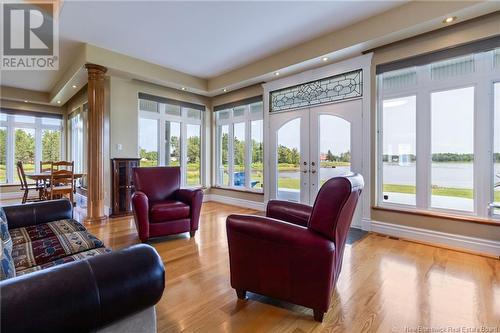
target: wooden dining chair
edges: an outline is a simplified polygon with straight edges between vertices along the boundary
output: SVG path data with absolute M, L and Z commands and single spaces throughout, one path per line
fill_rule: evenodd
M 18 175 L 21 185 L 21 189 L 23 192 L 22 202 L 23 204 L 29 201 L 40 201 L 44 199 L 44 188 L 46 188 L 42 185 L 36 184 L 28 184 L 27 180 L 26 179 L 26 175 L 24 169 L 22 161 L 18 161 L 17 164 L 17 169 Z M 38 196 L 37 198 L 29 197 L 29 192 L 30 190 L 34 190 L 38 192 Z
M 40 161 L 40 172 L 42 173 L 46 172 L 50 172 L 51 171 L 51 167 L 53 162 L 51 161 Z
M 69 195 L 69 199 L 73 204 L 74 184 L 74 162 L 60 161 L 58 162 L 53 162 L 51 165 L 50 181 L 49 185 L 46 190 L 46 195 L 48 199 L 52 200 L 56 198 L 59 198 L 65 195 Z

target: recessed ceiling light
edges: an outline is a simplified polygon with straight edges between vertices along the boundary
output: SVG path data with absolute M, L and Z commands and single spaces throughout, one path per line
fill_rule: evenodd
M 75 89 L 78 87 L 76 85 L 72 85 L 72 88 Z
M 24 103 L 28 103 L 28 100 L 24 100 Z
M 274 74 L 275 76 L 279 76 L 280 74 L 280 72 L 275 72 Z
M 224 87 L 223 92 L 227 92 L 227 89 L 225 88 Z
M 61 104 L 61 101 L 59 100 L 58 99 L 57 104 Z
M 447 24 L 452 22 L 456 20 L 458 18 L 455 16 L 453 17 L 448 17 L 442 21 L 444 22 L 442 23 L 446 23 Z
M 184 87 L 182 87 L 181 90 L 185 91 L 187 89 Z
M 328 61 L 329 58 L 327 57 L 323 57 L 322 60 L 323 61 L 325 62 Z

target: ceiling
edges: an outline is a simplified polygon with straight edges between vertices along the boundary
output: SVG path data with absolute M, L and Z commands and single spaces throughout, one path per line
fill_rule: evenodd
M 86 1 L 65 1 L 60 15 L 60 71 L 3 71 L 0 79 L 2 85 L 39 91 L 50 91 L 60 75 L 69 68 L 82 43 L 87 43 L 202 78 L 212 78 L 308 40 L 401 5 L 405 1 L 339 1 L 303 2 L 289 1 L 267 2 L 217 2 L 109 1 L 90 2 Z

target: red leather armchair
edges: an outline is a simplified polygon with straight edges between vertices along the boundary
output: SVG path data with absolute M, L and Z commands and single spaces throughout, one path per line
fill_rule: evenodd
M 134 168 L 134 180 L 135 192 L 132 197 L 132 203 L 136 225 L 139 235 L 140 240 L 144 242 L 153 237 L 157 237 L 186 232 L 190 232 L 191 237 L 194 237 L 195 233 L 198 228 L 200 214 L 203 197 L 203 193 L 201 189 L 180 189 L 180 182 L 181 176 L 179 167 L 145 167 L 141 168 Z
M 247 291 L 269 296 L 314 309 L 314 320 L 321 321 L 330 304 L 332 292 L 341 270 L 343 253 L 348 232 L 360 194 L 364 185 L 362 175 L 355 174 L 345 177 L 337 177 L 329 180 L 321 187 L 313 207 L 301 204 L 274 200 L 268 203 L 266 217 L 243 215 L 231 215 L 226 219 L 230 261 L 231 285 L 236 291 L 239 298 L 244 299 Z

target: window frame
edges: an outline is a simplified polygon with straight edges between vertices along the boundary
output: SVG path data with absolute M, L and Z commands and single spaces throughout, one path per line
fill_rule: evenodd
M 376 150 L 376 207 L 400 211 L 423 212 L 484 218 L 500 218 L 492 214 L 488 208 L 488 204 L 494 200 L 493 182 L 494 104 L 494 82 L 500 82 L 500 66 L 495 66 L 494 61 L 495 51 L 474 53 L 474 65 L 473 72 L 460 76 L 453 76 L 442 79 L 431 79 L 431 64 L 416 66 L 416 82 L 405 87 L 393 88 L 388 89 L 383 87 L 383 75 L 377 75 L 376 80 L 377 87 L 376 114 L 377 137 Z M 473 181 L 473 195 L 474 205 L 472 211 L 439 208 L 431 206 L 431 172 L 432 155 L 431 146 L 431 93 L 452 90 L 467 87 L 474 87 L 473 144 L 474 152 L 473 170 L 479 170 L 483 172 L 474 172 Z M 405 97 L 416 95 L 416 205 L 384 202 L 383 191 L 383 100 Z
M 167 141 L 166 134 L 166 123 L 167 121 L 180 123 L 180 147 L 181 187 L 186 188 L 206 188 L 205 176 L 206 172 L 205 167 L 205 143 L 206 133 L 204 124 L 206 119 L 205 111 L 194 109 L 200 111 L 200 119 L 188 117 L 188 110 L 193 108 L 182 105 L 178 105 L 180 109 L 180 116 L 169 114 L 166 111 L 166 107 L 161 106 L 172 105 L 168 103 L 158 102 L 158 112 L 140 110 L 140 97 L 138 100 L 138 122 L 141 119 L 152 119 L 157 121 L 158 131 L 157 137 L 158 157 L 157 166 L 166 166 L 165 145 Z M 187 185 L 187 125 L 200 125 L 200 184 L 192 186 Z M 140 139 L 140 129 L 138 126 L 138 142 Z M 138 156 L 140 156 L 140 147 L 138 143 Z
M 0 120 L 0 127 L 5 127 L 7 132 L 6 139 L 6 182 L 0 184 L 1 186 L 12 185 L 18 185 L 19 182 L 14 181 L 16 173 L 15 148 L 15 133 L 16 129 L 33 129 L 35 132 L 35 160 L 34 162 L 35 172 L 40 172 L 40 161 L 42 161 L 42 138 L 44 130 L 60 131 L 60 156 L 61 160 L 65 160 L 65 122 L 63 117 L 57 118 L 61 121 L 60 125 L 53 125 L 43 124 L 42 119 L 45 118 L 43 113 L 39 116 L 34 113 L 30 116 L 34 117 L 34 123 L 19 122 L 15 120 L 16 115 L 25 115 L 19 110 L 19 114 L 11 113 L 6 113 L 6 120 Z
M 264 128 L 263 112 L 263 101 L 254 101 L 243 105 L 237 105 L 222 109 L 214 112 L 215 136 L 215 159 L 214 164 L 215 176 L 214 187 L 217 188 L 256 193 L 262 194 L 264 191 L 263 187 L 259 189 L 252 188 L 251 184 L 252 144 L 251 146 L 252 138 L 251 127 L 252 121 L 261 120 Z M 244 167 L 245 177 L 245 186 L 234 186 L 234 125 L 238 123 L 245 123 L 245 163 Z M 228 126 L 228 168 L 229 185 L 222 184 L 219 178 L 219 169 L 222 158 L 222 154 L 219 143 L 221 139 L 221 127 L 226 125 Z M 216 113 L 230 111 L 230 116 L 226 119 L 218 119 Z M 261 113 L 251 113 L 251 106 L 256 104 L 261 104 Z M 243 116 L 234 116 L 233 110 L 241 107 L 245 108 Z M 262 133 L 265 131 L 262 127 Z M 264 168 L 264 160 L 263 162 L 263 170 Z M 264 137 L 261 141 L 264 142 Z

